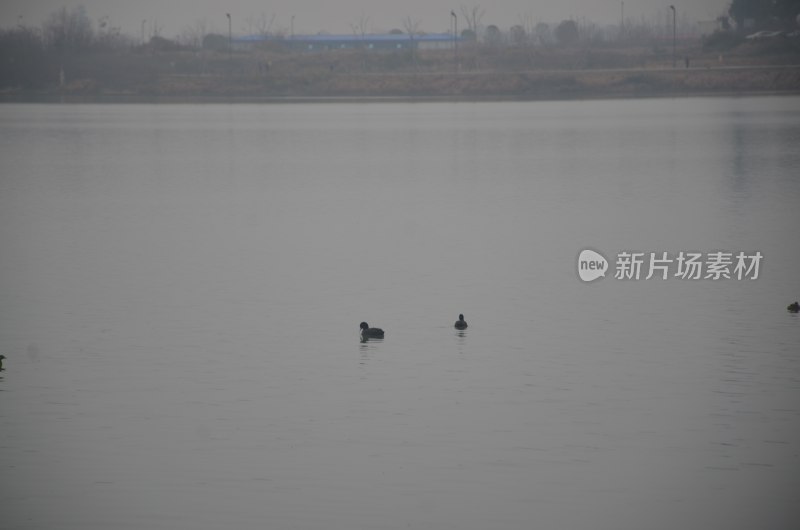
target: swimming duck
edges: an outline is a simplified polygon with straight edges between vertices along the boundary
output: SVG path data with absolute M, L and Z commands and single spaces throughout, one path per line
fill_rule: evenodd
M 791 312 L 796 313 L 800 312 L 800 305 L 796 300 L 794 303 L 790 304 L 787 308 L 787 310 Z
M 467 328 L 468 326 L 465 320 L 464 321 L 464 316 L 463 314 L 459 314 L 459 320 L 455 322 L 454 326 L 456 329 L 463 330 Z
M 360 326 L 361 332 L 361 337 L 363 341 L 369 338 L 384 338 L 384 331 L 379 328 L 370 328 L 367 322 L 361 322 Z
M 3 371 L 4 369 L 2 365 L 5 358 L 5 356 L 4 355 L 0 355 L 0 371 Z

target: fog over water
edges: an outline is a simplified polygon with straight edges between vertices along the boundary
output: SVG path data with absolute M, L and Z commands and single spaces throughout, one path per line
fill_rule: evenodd
M 800 97 L 759 97 L 553 102 L 104 105 L 0 104 L 0 353 L 6 356 L 0 378 L 0 527 L 12 529 L 216 529 L 221 528 L 402 529 L 787 529 L 800 527 L 800 319 L 785 308 L 800 297 L 798 228 L 800 196 Z M 721 279 L 680 279 L 674 262 L 668 278 L 615 279 L 617 256 L 624 252 L 681 252 L 762 254 L 757 277 Z M 579 280 L 577 257 L 584 248 L 599 252 L 611 263 L 606 277 L 587 284 Z M 384 340 L 359 341 L 359 322 L 385 329 Z M 470 325 L 464 332 L 452 327 L 460 312 Z

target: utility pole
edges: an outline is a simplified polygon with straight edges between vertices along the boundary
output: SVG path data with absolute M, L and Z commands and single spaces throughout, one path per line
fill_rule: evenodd
M 458 64 L 458 35 L 457 16 L 455 11 L 451 10 L 451 15 L 454 20 L 454 32 L 453 36 L 454 48 L 454 65 L 456 73 L 459 71 Z
M 226 13 L 227 19 L 228 17 L 229 27 L 229 58 L 229 62 L 231 61 L 232 55 L 232 26 L 231 17 L 230 13 Z
M 676 9 L 674 5 L 669 5 L 673 13 L 673 43 L 672 50 L 673 64 L 673 68 L 676 68 Z

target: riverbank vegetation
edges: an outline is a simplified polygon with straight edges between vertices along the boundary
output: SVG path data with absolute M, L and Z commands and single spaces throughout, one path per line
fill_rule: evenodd
M 782 21 L 783 30 L 755 32 L 758 26 L 737 32 L 725 16 L 715 21 L 715 29 L 704 35 L 690 31 L 685 20 L 679 39 L 677 29 L 630 23 L 610 29 L 571 19 L 552 26 L 524 22 L 505 31 L 493 25 L 482 25 L 478 10 L 472 12 L 474 23 L 462 32 L 457 47 L 444 45 L 436 49 L 370 49 L 366 46 L 343 49 L 300 49 L 289 45 L 285 34 L 262 31 L 262 38 L 245 42 L 209 32 L 199 26 L 172 40 L 156 34 L 137 42 L 104 19 L 94 22 L 84 9 L 55 11 L 40 28 L 20 26 L 0 30 L 0 94 L 7 99 L 43 96 L 195 97 L 321 97 L 505 97 L 544 98 L 754 92 L 800 92 L 800 36 L 794 23 Z M 731 4 L 731 14 L 745 18 L 739 0 Z M 404 24 L 411 37 L 418 31 L 418 23 Z M 775 16 L 758 22 L 763 26 L 776 25 Z

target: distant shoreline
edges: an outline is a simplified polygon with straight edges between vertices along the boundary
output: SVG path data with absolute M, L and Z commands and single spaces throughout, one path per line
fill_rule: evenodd
M 333 104 L 337 103 L 360 104 L 401 103 L 415 104 L 432 103 L 526 102 L 591 101 L 638 99 L 733 98 L 783 96 L 800 96 L 800 89 L 785 91 L 754 91 L 706 92 L 671 94 L 603 95 L 560 97 L 467 96 L 362 96 L 316 97 L 273 96 L 267 97 L 182 96 L 169 96 L 151 97 L 107 94 L 100 96 L 69 96 L 47 95 L 8 97 L 0 94 L 0 105 L 60 104 L 79 105 L 152 105 L 156 104 L 173 105 L 255 104 Z
M 412 102 L 435 101 L 525 101 L 715 96 L 788 95 L 800 93 L 800 65 L 758 66 L 640 69 L 540 70 L 509 72 L 419 73 L 328 73 L 319 75 L 285 74 L 270 76 L 192 76 L 164 75 L 131 90 L 101 90 L 91 85 L 76 83 L 65 88 L 42 91 L 8 90 L 0 93 L 0 103 L 235 103 L 287 103 L 405 101 Z

